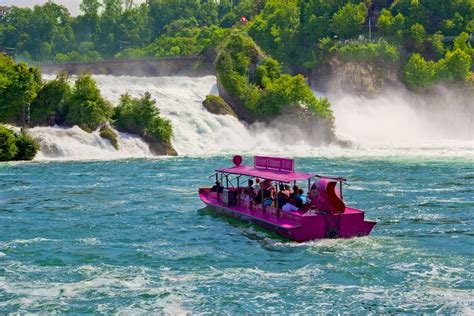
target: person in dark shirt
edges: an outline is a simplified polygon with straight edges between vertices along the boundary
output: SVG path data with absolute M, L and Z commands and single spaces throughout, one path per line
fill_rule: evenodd
M 216 181 L 214 186 L 210 189 L 210 192 L 214 192 L 221 193 L 223 192 L 223 185 L 222 187 L 219 181 Z
M 293 199 L 295 204 L 294 205 L 299 208 L 303 207 L 304 203 L 303 204 L 303 199 L 301 198 L 301 194 L 304 193 L 302 189 L 298 186 L 297 185 L 293 186 L 293 191 L 290 195 L 290 198 Z

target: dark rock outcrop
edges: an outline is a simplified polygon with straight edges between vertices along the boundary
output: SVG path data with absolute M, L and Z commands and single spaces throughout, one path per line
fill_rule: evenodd
M 146 136 L 142 136 L 142 138 L 148 145 L 150 150 L 154 155 L 158 155 L 163 156 L 161 155 L 174 156 L 178 156 L 178 154 L 171 144 L 170 142 L 160 141 L 156 140 L 155 138 L 151 137 L 144 135 Z
M 360 94 L 370 96 L 378 93 L 388 87 L 400 85 L 400 77 L 396 67 L 382 67 L 375 63 L 351 61 L 344 61 L 334 57 L 325 65 L 314 70 L 311 76 L 311 83 L 316 86 L 325 91 L 332 90 L 338 90 L 349 93 Z
M 202 103 L 204 107 L 209 112 L 218 115 L 229 115 L 233 116 L 237 118 L 237 116 L 230 106 L 225 101 L 222 97 L 218 96 L 210 95 L 208 95 L 204 101 Z

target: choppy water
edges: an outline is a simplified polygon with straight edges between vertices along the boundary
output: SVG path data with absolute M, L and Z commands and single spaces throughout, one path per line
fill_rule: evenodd
M 297 158 L 298 169 L 348 177 L 353 185 L 344 192 L 349 204 L 366 210 L 366 217 L 378 221 L 371 237 L 346 240 L 328 240 L 297 244 L 280 238 L 253 225 L 211 215 L 203 206 L 196 194 L 197 188 L 207 183 L 213 167 L 228 166 L 228 157 L 209 158 L 182 158 L 147 160 L 121 160 L 109 162 L 48 162 L 0 164 L 0 312 L 62 312 L 79 313 L 142 312 L 149 311 L 175 313 L 190 311 L 195 313 L 208 312 L 333 313 L 337 312 L 361 314 L 369 312 L 392 313 L 402 312 L 470 314 L 474 312 L 474 170 L 472 158 L 334 158 Z

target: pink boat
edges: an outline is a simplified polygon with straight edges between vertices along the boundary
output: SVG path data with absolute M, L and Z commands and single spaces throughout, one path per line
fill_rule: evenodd
M 376 222 L 365 220 L 363 211 L 346 206 L 343 200 L 342 191 L 342 185 L 348 180 L 337 177 L 328 177 L 315 174 L 294 171 L 294 159 L 254 156 L 254 165 L 241 165 L 242 159 L 239 155 L 233 158 L 234 166 L 215 170 L 216 185 L 211 188 L 199 188 L 200 199 L 209 207 L 217 212 L 241 219 L 250 220 L 263 227 L 295 241 L 300 242 L 325 238 L 346 238 L 369 235 Z M 288 205 L 281 205 L 280 197 L 286 195 L 280 189 L 289 184 L 295 185 L 302 181 L 308 185 L 306 203 L 297 210 L 288 211 Z M 260 201 L 264 201 L 264 193 L 269 198 L 260 204 L 257 197 L 246 194 L 251 188 L 245 189 L 241 184 L 242 177 L 262 179 L 267 188 L 258 190 L 261 197 Z M 295 199 L 290 198 L 287 203 L 294 203 Z M 270 195 L 275 198 L 272 203 Z M 271 195 L 267 192 L 271 189 Z

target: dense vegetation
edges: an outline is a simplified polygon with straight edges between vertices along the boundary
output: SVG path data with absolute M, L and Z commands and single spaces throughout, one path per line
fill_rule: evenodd
M 317 0 L 221 0 L 151 0 L 139 5 L 124 5 L 124 0 L 82 0 L 80 16 L 72 17 L 64 6 L 50 2 L 32 9 L 13 7 L 0 20 L 0 47 L 17 57 L 40 61 L 94 60 L 115 57 L 129 58 L 178 56 L 202 54 L 218 46 L 231 33 L 230 28 L 243 27 L 264 51 L 287 67 L 292 66 L 315 69 L 335 57 L 367 61 L 387 59 L 391 63 L 400 63 L 403 68 L 403 78 L 407 85 L 414 88 L 422 88 L 443 80 L 459 82 L 470 81 L 474 54 L 470 43 L 474 29 L 474 2 L 470 0 L 339 0 L 335 1 Z M 249 22 L 244 27 L 239 21 L 244 14 Z
M 152 145 L 151 148 L 152 150 L 160 144 L 165 144 L 167 151 L 172 148 L 171 147 L 172 126 L 170 121 L 162 118 L 156 105 L 156 101 L 152 99 L 150 93 L 146 92 L 141 98 L 134 98 L 127 94 L 122 95 L 118 106 L 116 107 L 114 115 L 115 124 L 119 130 L 140 135 Z
M 23 131 L 19 133 L 16 133 L 9 129 L 1 125 L 0 126 L 0 161 L 19 160 L 31 160 L 34 158 L 40 147 L 38 142 L 29 135 L 28 133 Z
M 0 53 L 0 123 L 10 123 L 21 126 L 50 126 L 55 124 L 69 126 L 77 125 L 87 132 L 91 132 L 100 128 L 100 136 L 109 140 L 114 147 L 118 149 L 117 134 L 108 126 L 113 123 L 112 117 L 115 111 L 118 126 L 143 136 L 145 140 L 149 139 L 153 146 L 160 142 L 165 143 L 169 148 L 172 134 L 170 122 L 160 117 L 154 101 L 149 94 L 138 101 L 129 97 L 123 97 L 120 106 L 114 109 L 111 103 L 103 98 L 92 76 L 88 74 L 80 74 L 73 84 L 65 74 L 58 75 L 56 79 L 42 83 L 40 72 L 35 68 L 29 68 L 23 63 L 16 63 L 9 57 Z M 38 145 L 30 136 L 22 133 L 16 136 L 2 128 L 2 137 L 0 141 L 3 160 L 18 159 L 25 160 L 32 159 L 38 150 Z M 136 129 L 127 128 L 126 123 L 134 120 L 141 125 Z M 133 111 L 128 111 L 129 107 L 123 107 L 125 100 L 132 105 L 138 104 L 138 107 L 131 107 Z
M 293 76 L 283 73 L 280 64 L 274 59 L 265 55 L 249 36 L 239 31 L 234 31 L 220 51 L 216 61 L 216 66 L 219 80 L 229 95 L 238 100 L 251 116 L 264 120 L 274 117 L 279 114 L 287 107 L 305 105 L 309 111 L 318 116 L 331 119 L 332 115 L 329 102 L 325 99 L 317 99 L 305 81 L 304 77 L 300 75 Z

